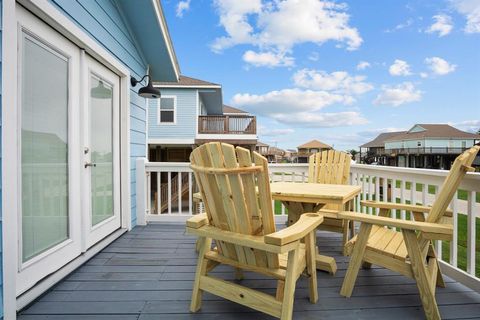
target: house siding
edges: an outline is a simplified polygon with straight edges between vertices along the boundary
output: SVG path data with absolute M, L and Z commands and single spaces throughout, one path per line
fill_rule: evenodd
M 3 318 L 3 259 L 2 226 L 3 222 L 2 207 L 2 198 L 3 200 L 2 191 L 2 183 L 0 179 L 0 318 Z M 2 62 L 3 52 L 1 44 L 2 44 L 2 29 L 3 23 L 2 18 L 3 6 L 3 2 L 4 1 L 0 0 L 0 80 L 2 75 Z M 2 101 L 2 93 L 0 89 L 0 143 L 2 138 Z M 0 145 L 0 178 L 2 175 L 2 153 L 1 142 Z
M 418 148 L 417 142 L 422 142 L 420 147 L 424 147 L 428 148 L 433 147 L 433 148 L 438 147 L 444 148 L 448 147 L 457 148 L 462 148 L 462 142 L 465 142 L 465 147 L 472 147 L 475 141 L 471 139 L 421 139 L 417 140 L 411 140 L 397 141 L 385 142 L 385 149 L 413 148 Z
M 150 100 L 148 104 L 148 121 L 149 125 L 148 132 L 148 137 L 153 139 L 157 138 L 167 139 L 165 138 L 180 139 L 194 139 L 196 135 L 197 107 L 197 89 L 162 89 L 161 92 L 162 96 L 176 96 L 177 103 L 176 108 L 176 124 L 158 124 L 157 115 L 159 103 L 158 100 Z
M 120 9 L 112 0 L 50 0 L 58 9 L 113 55 L 129 69 L 132 75 L 138 78 L 143 76 L 147 67 L 144 61 L 142 52 L 138 48 Z M 136 225 L 136 208 L 135 195 L 136 189 L 135 158 L 146 156 L 146 99 L 142 98 L 137 95 L 136 90 L 130 89 L 130 145 L 131 187 L 131 204 L 132 226 Z

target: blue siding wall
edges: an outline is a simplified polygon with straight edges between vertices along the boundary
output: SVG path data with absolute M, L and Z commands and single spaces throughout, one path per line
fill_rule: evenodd
M 54 4 L 68 17 L 84 30 L 94 39 L 105 48 L 120 61 L 129 68 L 132 75 L 138 78 L 144 75 L 147 67 L 144 61 L 142 53 L 136 44 L 127 24 L 123 18 L 123 13 L 112 0 L 49 0 Z M 136 191 L 135 160 L 138 157 L 146 157 L 146 100 L 138 96 L 136 92 L 132 89 L 130 94 L 131 98 L 130 105 L 130 136 L 131 142 L 130 146 L 131 158 L 131 185 L 132 225 L 136 225 L 136 200 L 135 195 Z
M 2 228 L 3 219 L 2 210 L 2 183 L 0 179 L 0 318 L 4 317 L 3 316 L 3 257 Z M 2 22 L 3 2 L 4 1 L 0 0 L 0 87 L 1 87 L 2 63 L 3 59 L 2 58 Z M 2 93 L 0 88 L 0 177 L 2 176 L 1 168 L 2 160 L 2 150 L 1 146 L 2 128 L 2 112 L 1 95 Z
M 148 104 L 148 137 L 153 139 L 158 138 L 187 139 L 189 138 L 194 139 L 196 135 L 197 109 L 197 89 L 162 89 L 161 92 L 162 96 L 176 96 L 177 103 L 176 108 L 176 124 L 159 124 L 157 120 L 158 100 L 150 100 Z

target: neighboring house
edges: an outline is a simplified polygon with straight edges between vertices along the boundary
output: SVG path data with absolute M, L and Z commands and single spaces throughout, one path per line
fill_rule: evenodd
M 375 139 L 371 141 L 360 146 L 360 158 L 362 163 L 384 165 L 392 165 L 387 161 L 392 159 L 388 156 L 385 151 L 385 141 L 397 135 L 405 133 L 407 131 L 399 131 L 397 132 L 388 132 L 379 134 Z
M 268 145 L 259 141 L 256 146 L 256 151 L 265 157 L 266 157 L 269 163 L 277 163 L 281 162 L 285 159 L 286 151 L 282 149 Z
M 308 159 L 310 155 L 327 150 L 333 149 L 331 146 L 324 143 L 318 140 L 312 140 L 308 142 L 297 147 L 298 152 L 297 153 L 297 158 L 296 162 L 299 163 L 308 163 Z
M 448 170 L 456 157 L 464 151 L 480 141 L 480 135 L 462 131 L 446 124 L 415 124 L 410 130 L 390 136 L 384 140 L 385 159 L 384 163 L 388 165 L 401 167 L 424 168 L 443 169 Z M 480 164 L 477 159 L 475 162 L 476 166 Z
M 181 75 L 178 82 L 155 82 L 154 86 L 160 89 L 162 96 L 160 100 L 150 100 L 148 111 L 148 129 L 149 161 L 176 162 L 189 162 L 189 156 L 193 148 L 206 142 L 215 141 L 226 142 L 253 150 L 257 142 L 256 127 L 256 117 L 247 112 L 222 104 L 222 89 L 221 85 Z
M 147 100 L 136 93 L 146 82 L 131 88 L 131 76 L 139 80 L 148 72 L 155 81 L 177 82 L 180 72 L 160 2 L 156 0 L 107 0 L 85 1 L 61 0 L 0 0 L 2 47 L 0 61 L 2 78 L 1 101 L 1 125 L 2 147 L 0 160 L 2 165 L 1 198 L 2 249 L 0 255 L 2 262 L 0 288 L 0 313 L 7 319 L 14 319 L 17 310 L 24 307 L 72 271 L 136 224 L 135 181 L 135 158 L 146 156 L 146 120 Z

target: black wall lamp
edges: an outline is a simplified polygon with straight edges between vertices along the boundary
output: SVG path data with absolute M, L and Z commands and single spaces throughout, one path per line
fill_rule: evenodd
M 157 99 L 161 97 L 161 95 L 160 90 L 154 87 L 153 87 L 150 75 L 146 74 L 148 75 L 143 76 L 140 80 L 138 80 L 132 76 L 131 79 L 131 84 L 134 88 L 138 83 L 141 83 L 147 76 L 148 78 L 148 82 L 147 86 L 145 86 L 139 89 L 138 94 L 142 97 L 152 99 Z

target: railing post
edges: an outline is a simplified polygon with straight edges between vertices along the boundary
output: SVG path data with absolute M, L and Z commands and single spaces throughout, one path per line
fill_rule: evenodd
M 142 225 L 142 226 L 146 225 L 146 215 L 147 201 L 150 201 L 147 199 L 146 180 L 146 172 L 145 168 L 146 160 L 145 158 L 137 158 L 136 161 L 136 205 L 137 225 Z

